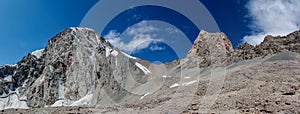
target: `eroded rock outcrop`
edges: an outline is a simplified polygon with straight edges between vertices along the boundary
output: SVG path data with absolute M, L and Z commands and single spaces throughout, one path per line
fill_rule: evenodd
M 196 57 L 199 56 L 203 58 L 203 60 L 199 65 L 200 67 L 204 67 L 211 66 L 212 64 L 216 66 L 223 66 L 227 64 L 228 62 L 226 61 L 227 59 L 233 51 L 233 48 L 231 43 L 227 36 L 223 33 L 209 33 L 203 30 L 202 29 L 195 41 L 191 50 L 188 52 L 187 57 L 188 58 Z

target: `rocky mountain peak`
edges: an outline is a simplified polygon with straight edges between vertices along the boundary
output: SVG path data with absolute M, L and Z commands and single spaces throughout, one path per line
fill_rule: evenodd
M 223 33 L 221 32 L 213 33 L 209 33 L 203 30 L 201 30 L 198 36 L 194 42 L 193 47 L 189 51 L 187 55 L 187 58 L 197 57 L 199 56 L 203 58 L 204 59 L 203 63 L 200 64 L 201 67 L 209 66 L 213 61 L 216 62 L 221 62 L 223 59 L 224 58 L 228 57 L 233 51 L 233 48 L 231 43 L 227 36 Z M 219 63 L 222 64 L 224 63 Z
M 53 105 L 58 106 L 66 105 L 76 106 L 84 104 L 96 104 L 100 102 L 104 103 L 113 102 L 117 102 L 125 97 L 130 95 L 131 93 L 127 92 L 126 88 L 131 88 L 139 83 L 145 82 L 148 77 L 143 75 L 149 75 L 152 73 L 142 63 L 138 63 L 134 58 L 115 48 L 108 42 L 101 37 L 98 33 L 91 29 L 87 28 L 76 28 L 72 27 L 64 30 L 49 40 L 45 49 L 40 50 L 30 53 L 17 63 L 16 67 L 1 67 L 0 72 L 3 72 L 5 79 L 9 74 L 12 78 L 8 83 L 13 84 L 0 83 L 0 95 L 5 97 L 11 94 L 17 94 L 18 98 L 23 102 L 26 101 L 26 106 L 21 107 L 41 107 Z M 11 100 L 9 99 L 2 104 L 13 104 Z M 115 101 L 106 101 L 105 97 L 109 97 Z

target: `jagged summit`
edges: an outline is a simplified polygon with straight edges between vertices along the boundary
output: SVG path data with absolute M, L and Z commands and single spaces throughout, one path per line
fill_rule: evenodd
M 233 48 L 231 43 L 227 36 L 223 33 L 222 32 L 214 33 L 209 33 L 203 30 L 202 29 L 198 36 L 194 42 L 192 49 L 188 52 L 187 57 L 188 58 L 200 56 L 201 57 L 204 59 L 202 63 L 200 63 L 200 67 L 206 67 L 212 65 L 210 64 L 218 63 L 218 65 L 217 66 L 222 64 L 226 64 L 226 61 L 223 61 L 233 52 Z
M 212 54 L 217 54 L 218 52 L 227 53 L 225 54 L 232 52 L 233 50 L 232 44 L 231 43 L 227 36 L 225 34 L 221 32 L 215 33 L 209 33 L 203 30 L 201 30 L 198 36 L 194 42 L 192 49 L 188 52 L 187 57 L 200 56 L 205 56 L 210 55 L 215 56 Z
M 0 89 L 0 94 L 16 94 L 21 101 L 26 101 L 26 106 L 22 105 L 17 108 L 28 107 L 60 106 L 65 105 L 75 106 L 79 105 L 88 104 L 107 103 L 112 101 L 107 101 L 102 98 L 108 95 L 110 98 L 115 99 L 114 103 L 132 94 L 124 89 L 133 87 L 135 85 L 135 81 L 140 82 L 144 82 L 147 77 L 151 72 L 141 64 L 137 62 L 131 57 L 113 47 L 110 43 L 106 41 L 97 33 L 93 30 L 88 28 L 74 28 L 68 28 L 50 39 L 45 49 L 40 50 L 30 53 L 13 67 L 1 67 L 0 71 L 3 71 L 5 76 L 0 76 L 5 78 L 10 75 L 13 79 L 0 84 L 3 89 Z M 15 102 L 8 97 L 2 104 L 14 104 Z M 8 106 L 0 107 L 2 109 L 16 106 Z

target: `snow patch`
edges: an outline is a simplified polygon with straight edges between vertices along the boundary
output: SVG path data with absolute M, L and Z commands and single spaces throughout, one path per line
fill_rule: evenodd
M 3 80 L 7 81 L 8 82 L 12 82 L 12 77 L 13 76 L 10 75 L 6 76 Z
M 16 64 L 12 64 L 14 65 L 9 64 L 5 64 L 2 66 L 6 66 L 15 67 L 18 65 Z
M 65 102 L 67 101 L 64 100 L 60 100 L 56 101 L 53 105 L 52 103 L 51 107 L 57 107 L 66 106 Z
M 170 88 L 172 88 L 180 86 L 187 86 L 197 82 L 197 80 L 194 80 L 192 81 L 180 84 L 176 83 L 170 86 Z
M 100 39 L 98 35 L 96 35 L 96 38 L 97 44 L 101 44 L 101 43 Z
M 15 94 L 13 94 L 5 98 L 0 98 L 0 110 L 7 109 L 18 109 L 16 108 L 21 109 L 19 108 L 24 109 L 28 109 L 27 103 L 25 101 L 21 101 L 19 100 L 17 95 Z
M 108 57 L 109 56 L 112 49 L 108 47 L 106 47 L 106 57 Z
M 39 49 L 41 50 L 37 50 L 31 53 L 31 55 L 33 55 L 37 57 L 39 59 L 43 54 L 44 49 Z
M 164 78 L 171 78 L 171 76 L 165 75 L 161 76 Z
M 178 87 L 179 85 L 180 84 L 176 83 L 172 85 L 171 84 L 170 88 Z
M 81 31 L 85 30 L 94 31 L 93 29 L 85 27 L 70 27 L 70 29 L 74 31 L 78 30 Z
M 65 97 L 65 93 L 64 88 L 65 88 L 63 84 L 62 85 L 62 81 L 59 80 L 58 93 L 59 99 L 63 99 Z
M 94 94 L 89 94 L 85 96 L 71 104 L 70 106 L 78 106 L 87 105 L 91 102 L 93 95 Z
M 118 51 L 114 50 L 109 47 L 104 48 L 106 49 L 106 57 L 108 57 L 110 55 L 117 56 L 118 55 Z
M 143 95 L 140 99 L 141 100 L 145 97 L 150 94 L 148 91 L 147 93 Z
M 41 76 L 37 78 L 34 83 L 33 86 L 40 85 L 45 81 L 45 76 Z M 50 69 L 51 69 L 51 68 L 50 67 Z
M 186 86 L 197 82 L 197 80 L 195 80 L 181 84 L 182 86 Z
M 129 58 L 134 59 L 138 59 L 136 57 L 130 56 L 130 55 L 126 53 L 121 51 L 122 54 Z
M 17 88 L 16 90 L 16 94 L 19 95 L 19 99 L 22 101 L 26 101 L 27 100 L 27 96 L 29 93 L 29 89 L 26 90 L 25 95 L 24 93 L 21 97 L 20 94 L 19 89 L 21 88 Z
M 114 50 L 110 53 L 114 56 L 117 56 L 118 55 L 118 51 Z
M 27 95 L 22 95 L 24 96 L 20 97 L 20 100 L 27 100 Z M 28 90 L 27 93 L 28 95 Z
M 136 62 L 135 65 L 141 69 L 144 73 L 145 74 L 150 74 L 151 72 L 145 67 L 139 63 Z

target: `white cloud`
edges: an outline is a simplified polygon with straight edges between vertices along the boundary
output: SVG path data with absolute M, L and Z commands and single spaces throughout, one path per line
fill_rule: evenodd
M 126 32 L 128 35 L 137 35 L 141 34 L 152 33 L 160 30 L 158 29 L 160 28 L 157 28 L 153 26 L 148 24 L 147 21 L 143 21 L 137 24 L 137 25 L 133 27 L 129 27 Z
M 121 50 L 127 52 L 125 53 L 129 53 L 133 54 L 138 52 L 141 50 L 149 47 L 151 43 L 163 42 L 162 41 L 164 40 L 161 38 L 156 38 L 157 35 L 154 33 L 160 29 L 153 26 L 147 24 L 147 22 L 143 21 L 134 26 L 127 28 L 127 30 L 122 34 L 118 33 L 115 31 L 110 31 L 105 37 L 111 44 L 115 46 Z M 127 42 L 125 42 L 124 39 L 122 41 L 122 38 L 124 38 L 126 37 L 132 38 Z M 160 50 L 163 48 L 159 48 L 155 47 L 156 48 L 152 48 L 153 50 L 158 49 L 156 50 Z
M 114 30 L 112 30 L 104 37 L 108 39 L 118 38 L 120 35 L 120 33 L 118 33 Z M 112 43 L 111 41 L 110 43 Z
M 252 29 L 253 33 L 252 35 L 246 36 L 243 39 L 244 42 L 247 42 L 253 45 L 257 45 L 257 44 L 261 43 L 266 35 L 275 35 L 273 36 L 282 35 L 287 35 L 287 34 L 299 29 L 300 27 L 300 0 L 252 0 L 248 2 L 247 7 L 249 11 L 249 16 L 252 17 L 252 22 L 250 28 Z
M 157 45 L 151 45 L 150 48 L 151 51 L 155 51 L 164 50 L 167 48 Z
M 178 33 L 181 32 L 177 29 L 170 27 L 166 27 L 165 30 L 170 33 Z

